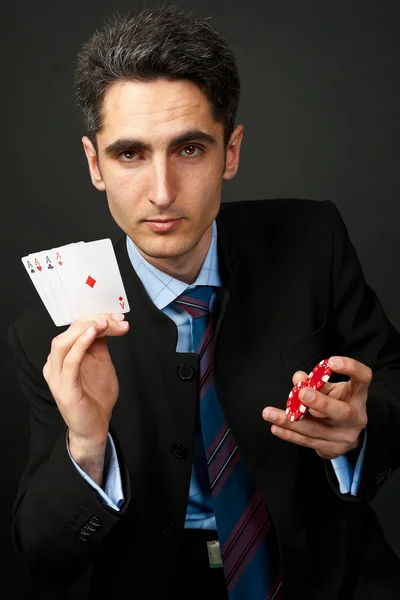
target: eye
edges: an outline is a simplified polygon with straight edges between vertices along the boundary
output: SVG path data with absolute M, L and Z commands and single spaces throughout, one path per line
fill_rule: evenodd
M 188 158 L 194 158 L 198 157 L 200 153 L 205 152 L 202 148 L 196 145 L 190 144 L 181 149 L 180 152 L 181 153 L 185 151 L 185 155 Z M 118 157 L 122 162 L 134 162 L 134 158 L 137 153 L 134 149 L 128 149 L 121 152 Z M 197 153 L 193 153 L 193 150 L 197 150 L 199 151 Z M 189 149 L 191 149 L 191 153 L 186 152 Z
M 132 157 L 132 155 L 136 152 L 133 150 L 125 150 L 118 156 L 123 159 L 121 160 L 130 161 Z
M 203 151 L 199 146 L 193 145 L 189 145 L 185 147 L 181 150 L 194 149 L 196 149 L 200 151 L 200 152 L 204 152 Z M 188 154 L 190 155 L 186 155 L 190 157 L 194 156 L 198 156 L 198 154 Z

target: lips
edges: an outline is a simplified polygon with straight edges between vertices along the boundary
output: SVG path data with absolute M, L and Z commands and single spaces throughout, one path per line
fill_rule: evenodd
M 158 231 L 160 232 L 165 231 L 169 231 L 174 230 L 179 227 L 180 223 L 182 222 L 182 218 L 178 219 L 175 219 L 167 221 L 146 221 L 149 227 L 153 229 L 153 231 Z

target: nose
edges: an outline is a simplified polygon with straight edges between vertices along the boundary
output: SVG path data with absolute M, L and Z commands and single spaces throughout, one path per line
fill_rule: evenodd
M 149 200 L 160 208 L 160 211 L 171 204 L 175 199 L 177 190 L 176 189 L 176 174 L 174 171 L 173 166 L 169 163 L 167 158 L 163 158 L 161 159 L 155 160 L 153 168 L 151 172 L 148 196 Z

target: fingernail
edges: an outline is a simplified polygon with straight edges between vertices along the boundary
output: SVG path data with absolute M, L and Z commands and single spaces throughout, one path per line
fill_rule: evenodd
M 125 321 L 121 321 L 123 322 L 117 322 L 117 324 L 120 328 L 125 329 L 129 326 L 129 323 Z
M 122 321 L 125 317 L 125 315 L 123 314 L 118 313 L 114 313 L 110 316 L 116 321 Z
M 343 362 L 340 358 L 336 357 L 332 357 L 333 358 L 330 358 L 329 363 L 333 369 L 339 369 L 343 366 Z
M 313 400 L 314 396 L 314 392 L 309 388 L 308 388 L 302 393 L 302 397 L 301 399 L 309 402 Z
M 275 410 L 271 409 L 272 410 L 267 411 L 266 416 L 269 420 L 273 420 L 276 419 L 277 415 L 277 412 Z
M 104 327 L 102 326 L 106 325 L 106 319 L 104 318 L 100 318 L 100 319 L 95 321 L 95 323 L 101 327 Z

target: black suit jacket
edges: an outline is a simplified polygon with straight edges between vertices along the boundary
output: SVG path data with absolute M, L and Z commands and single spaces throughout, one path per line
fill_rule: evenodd
M 369 503 L 390 473 L 398 467 L 400 456 L 400 336 L 384 313 L 377 296 L 366 283 L 356 253 L 339 212 L 333 202 L 285 199 L 223 203 L 217 218 L 219 265 L 222 283 L 214 345 L 213 371 L 216 390 L 226 417 L 250 471 L 267 504 L 279 540 L 285 600 L 377 600 L 392 600 L 400 598 L 399 561 L 386 542 L 380 525 Z M 53 338 L 67 328 L 56 328 L 40 302 L 9 328 L 9 343 L 15 355 L 22 389 L 30 404 L 31 435 L 29 461 L 21 479 L 13 515 L 13 535 L 18 554 L 36 578 L 48 584 L 69 585 L 93 563 L 92 589 L 94 596 L 118 598 L 126 588 L 136 591 L 136 598 L 168 598 L 166 590 L 179 572 L 177 554 L 185 519 L 191 471 L 198 383 L 199 357 L 194 353 L 176 353 L 177 335 L 176 323 L 155 307 L 131 265 L 123 236 L 114 246 L 131 309 L 126 316 L 131 329 L 123 338 L 108 338 L 110 354 L 119 379 L 120 394 L 109 425 L 121 463 L 125 500 L 120 513 L 105 505 L 77 471 L 66 452 L 66 428 L 41 372 Z M 267 404 L 284 409 L 295 370 L 310 371 L 318 361 L 333 355 L 350 356 L 370 366 L 375 374 L 368 395 L 367 449 L 358 497 L 342 495 L 330 461 L 320 458 L 314 450 L 278 439 L 260 415 Z M 79 532 L 94 515 L 101 522 L 88 539 Z M 144 575 L 149 563 L 156 566 L 158 576 L 145 581 Z M 333 383 L 348 378 L 332 375 Z M 175 452 L 178 443 L 187 451 Z

